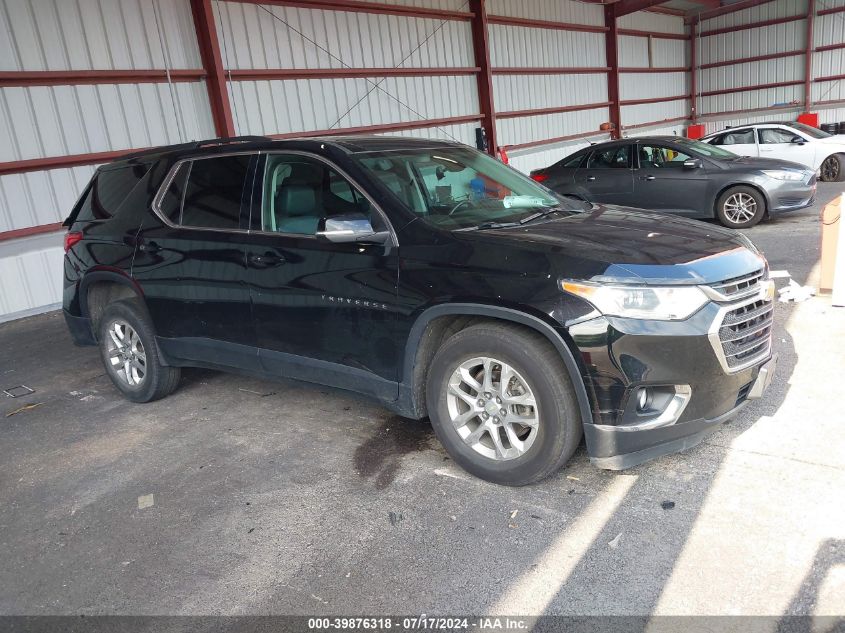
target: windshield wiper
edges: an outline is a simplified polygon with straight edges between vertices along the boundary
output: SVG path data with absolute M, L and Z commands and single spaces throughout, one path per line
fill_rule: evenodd
M 455 230 L 458 231 L 469 231 L 491 229 L 506 228 L 520 226 L 521 222 L 503 222 L 487 221 L 477 225 Z
M 537 212 L 526 217 L 520 220 L 518 224 L 523 225 L 533 221 L 549 215 L 555 213 L 562 211 L 562 207 L 556 206 Z

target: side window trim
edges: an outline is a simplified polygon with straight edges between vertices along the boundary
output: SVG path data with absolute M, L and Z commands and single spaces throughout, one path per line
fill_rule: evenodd
M 321 239 L 316 235 L 270 231 L 264 231 L 262 221 L 263 198 L 265 194 L 266 163 L 270 155 L 286 155 L 301 156 L 313 159 L 327 166 L 335 171 L 346 180 L 353 187 L 353 191 L 358 193 L 369 202 L 373 212 L 378 214 L 391 236 L 395 247 L 399 244 L 397 235 L 387 215 L 371 195 L 353 178 L 343 169 L 333 162 L 317 154 L 301 150 L 274 150 L 268 151 L 261 151 L 262 157 L 256 169 L 256 186 L 253 191 L 258 193 L 256 201 L 254 196 L 253 202 L 250 206 L 249 232 L 258 234 L 305 239 Z M 259 179 L 258 175 L 258 169 L 262 171 Z
M 243 229 L 244 205 L 244 198 L 248 190 L 252 195 L 252 187 L 247 186 L 250 176 L 254 176 L 254 168 L 261 151 L 242 151 L 222 153 L 206 156 L 192 156 L 181 159 L 172 165 L 168 173 L 153 200 L 151 207 L 155 215 L 168 227 L 181 230 L 218 232 L 227 233 L 242 233 L 246 234 L 250 232 L 248 228 Z M 189 176 L 194 161 L 228 157 L 231 156 L 250 156 L 251 158 L 247 171 L 241 201 L 241 208 L 239 218 L 239 228 L 224 228 L 193 226 L 186 226 L 181 223 L 184 207 L 185 190 L 182 192 L 179 215 L 180 223 L 176 225 L 167 218 L 160 207 L 161 202 L 176 176 L 181 166 L 186 162 L 190 162 L 188 174 Z

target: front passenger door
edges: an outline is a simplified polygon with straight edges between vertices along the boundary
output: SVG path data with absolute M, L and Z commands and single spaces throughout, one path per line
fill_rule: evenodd
M 398 397 L 397 378 L 398 348 L 395 334 L 398 269 L 398 252 L 394 243 L 334 243 L 316 234 L 327 217 L 355 214 L 368 217 L 376 230 L 388 230 L 387 221 L 366 196 L 335 167 L 310 154 L 272 153 L 263 156 L 259 168 L 252 210 L 250 244 L 247 254 L 248 278 L 261 365 L 268 372 L 307 380 L 316 376 L 333 384 L 365 392 L 390 401 Z
M 706 207 L 707 202 L 708 175 L 705 167 L 687 168 L 684 163 L 693 158 L 669 145 L 645 144 L 638 144 L 638 167 L 635 171 L 633 205 L 641 208 L 678 213 L 686 215 L 712 215 L 712 210 L 708 211 Z

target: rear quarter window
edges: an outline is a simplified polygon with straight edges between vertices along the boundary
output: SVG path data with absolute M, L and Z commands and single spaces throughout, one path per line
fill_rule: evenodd
M 146 164 L 102 170 L 97 172 L 83 197 L 74 211 L 73 219 L 77 221 L 88 221 L 107 220 L 116 214 L 121 208 L 128 196 L 149 171 L 150 165 Z

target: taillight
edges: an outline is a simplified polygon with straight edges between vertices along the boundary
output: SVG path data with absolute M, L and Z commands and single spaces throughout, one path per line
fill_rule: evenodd
M 70 232 L 70 231 L 65 234 L 64 239 L 64 251 L 67 253 L 70 249 L 73 246 L 80 241 L 83 237 L 83 232 Z
M 538 173 L 532 173 L 530 176 L 532 179 L 538 182 L 543 182 L 548 179 L 549 176 L 547 174 L 540 172 L 536 172 Z

